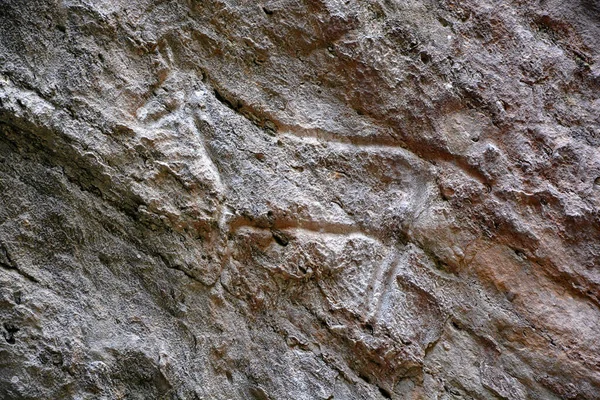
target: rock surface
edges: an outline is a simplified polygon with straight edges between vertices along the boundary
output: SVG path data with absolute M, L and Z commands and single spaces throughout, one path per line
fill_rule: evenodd
M 264 0 L 0 1 L 0 399 L 600 399 L 600 3 L 594 0 L 407 0 Z

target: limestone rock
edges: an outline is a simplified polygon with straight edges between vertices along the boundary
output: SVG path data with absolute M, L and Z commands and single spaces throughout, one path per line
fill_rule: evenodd
M 391 0 L 243 0 L 39 1 L 0 0 L 0 399 L 600 399 L 600 7 L 597 1 Z

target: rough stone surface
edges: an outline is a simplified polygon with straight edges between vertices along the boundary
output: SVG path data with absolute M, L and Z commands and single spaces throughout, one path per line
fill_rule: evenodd
M 600 399 L 600 3 L 595 0 L 347 0 L 97 0 L 0 0 L 0 399 Z

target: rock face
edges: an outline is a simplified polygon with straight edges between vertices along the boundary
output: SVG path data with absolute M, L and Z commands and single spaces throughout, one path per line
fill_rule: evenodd
M 600 399 L 600 3 L 594 0 L 369 0 L 241 0 L 41 1 L 0 0 L 0 399 Z

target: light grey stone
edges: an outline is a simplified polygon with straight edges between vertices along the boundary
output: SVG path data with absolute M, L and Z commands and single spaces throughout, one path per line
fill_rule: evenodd
M 0 7 L 0 399 L 528 399 L 600 399 L 600 152 L 600 73 L 600 7 L 592 0 L 563 1 L 425 0 L 398 1 L 272 0 L 17 1 L 1 0 Z

